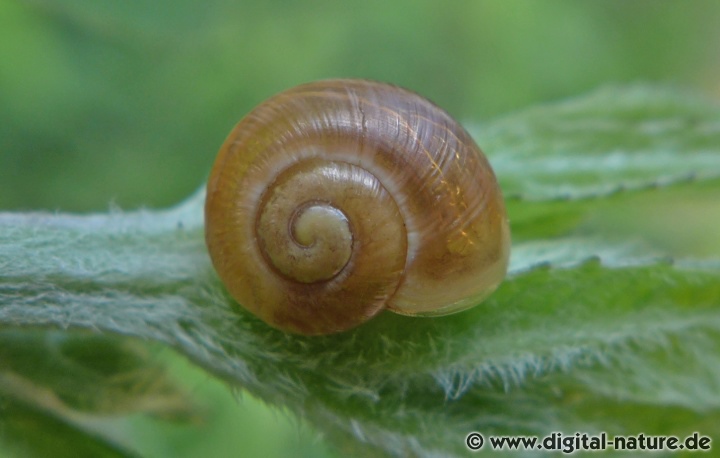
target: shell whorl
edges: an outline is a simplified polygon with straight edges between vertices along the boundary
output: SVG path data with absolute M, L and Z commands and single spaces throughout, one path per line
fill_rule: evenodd
M 502 196 L 489 163 L 466 131 L 445 112 L 417 94 L 391 85 L 361 80 L 328 80 L 299 86 L 270 98 L 247 115 L 234 129 L 220 150 L 209 180 L 206 207 L 206 239 L 213 263 L 231 295 L 242 305 L 273 326 L 300 334 L 324 334 L 345 330 L 361 324 L 385 308 L 406 315 L 439 315 L 455 312 L 479 303 L 498 286 L 505 274 L 509 252 L 509 233 Z

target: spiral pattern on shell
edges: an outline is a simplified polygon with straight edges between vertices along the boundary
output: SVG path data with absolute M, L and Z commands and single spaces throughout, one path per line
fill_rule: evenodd
M 278 329 L 310 335 L 338 332 L 361 324 L 384 309 L 407 315 L 441 315 L 461 310 L 479 303 L 499 285 L 507 269 L 510 239 L 504 203 L 492 169 L 468 133 L 444 111 L 413 92 L 383 83 L 360 80 L 330 80 L 302 85 L 279 94 L 258 106 L 236 126 L 220 150 L 208 182 L 206 208 L 206 240 L 215 268 L 231 295 L 243 306 Z

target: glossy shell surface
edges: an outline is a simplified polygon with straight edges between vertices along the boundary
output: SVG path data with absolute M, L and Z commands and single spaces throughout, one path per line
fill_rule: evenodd
M 384 309 L 407 315 L 439 315 L 453 313 L 477 304 L 497 288 L 506 273 L 511 239 L 502 195 L 488 161 L 468 133 L 444 111 L 415 93 L 391 85 L 363 80 L 330 80 L 302 85 L 272 97 L 249 113 L 233 130 L 220 150 L 208 182 L 206 208 L 206 239 L 215 268 L 232 296 L 244 307 L 278 329 L 309 335 L 339 332 L 361 324 Z

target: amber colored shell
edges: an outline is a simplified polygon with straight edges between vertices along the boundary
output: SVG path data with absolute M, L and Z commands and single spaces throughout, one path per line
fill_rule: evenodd
M 488 161 L 468 133 L 444 111 L 413 92 L 386 84 L 362 80 L 329 80 L 302 85 L 279 94 L 258 106 L 234 128 L 219 152 L 208 183 L 205 213 L 207 245 L 215 268 L 231 295 L 244 307 L 276 328 L 305 335 L 326 334 L 346 330 L 361 324 L 384 309 L 407 315 L 443 315 L 475 306 L 495 290 L 505 275 L 509 256 L 510 236 L 502 195 Z

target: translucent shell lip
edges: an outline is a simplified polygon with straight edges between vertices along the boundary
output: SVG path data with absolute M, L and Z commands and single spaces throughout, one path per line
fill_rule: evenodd
M 509 254 L 510 236 L 502 195 L 488 161 L 466 131 L 444 111 L 415 93 L 390 85 L 362 80 L 328 80 L 299 86 L 275 96 L 254 109 L 235 128 L 221 148 L 209 179 L 206 206 L 206 239 L 213 263 L 230 294 L 243 306 L 275 328 L 308 335 L 338 332 L 357 326 L 384 309 L 407 315 L 442 315 L 473 307 L 495 290 L 505 275 Z

